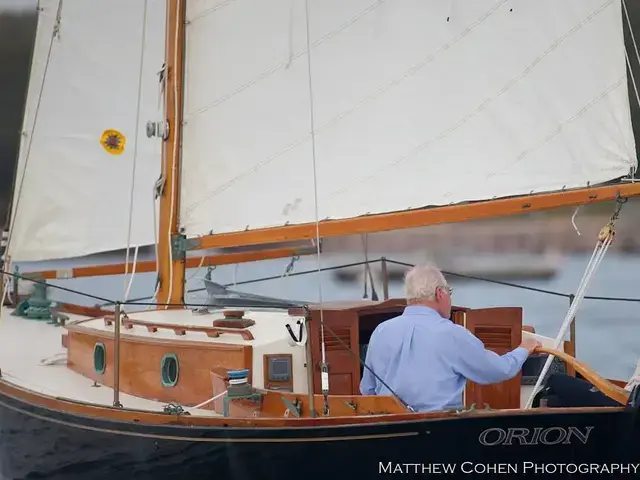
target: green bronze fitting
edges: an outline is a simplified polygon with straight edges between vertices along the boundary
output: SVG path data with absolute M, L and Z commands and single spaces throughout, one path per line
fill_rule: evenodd
M 36 320 L 52 321 L 51 301 L 47 299 L 47 287 L 46 282 L 43 280 L 33 284 L 33 291 L 28 298 L 20 302 L 14 311 L 13 315 Z
M 173 235 L 171 238 L 172 258 L 175 260 L 186 260 L 186 252 L 198 246 L 200 241 L 196 239 L 187 239 L 185 235 L 179 234 L 177 235 Z

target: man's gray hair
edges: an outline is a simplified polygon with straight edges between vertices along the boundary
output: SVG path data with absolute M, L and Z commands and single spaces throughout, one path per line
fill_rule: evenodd
M 435 300 L 435 294 L 438 287 L 447 287 L 448 285 L 443 275 L 439 269 L 434 266 L 425 264 L 415 266 L 408 271 L 405 276 L 405 296 L 407 301 L 412 300 Z

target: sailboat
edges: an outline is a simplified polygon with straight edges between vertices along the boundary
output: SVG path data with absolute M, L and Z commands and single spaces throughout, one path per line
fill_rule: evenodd
M 574 358 L 575 342 L 564 340 L 588 284 L 612 239 L 619 207 L 594 243 L 594 254 L 557 338 L 543 337 L 522 322 L 522 308 L 515 306 L 476 309 L 454 306 L 451 320 L 471 330 L 491 350 L 503 354 L 531 335 L 540 341 L 541 371 L 494 385 L 467 384 L 462 411 L 418 412 L 396 395 L 364 396 L 358 390 L 368 338 L 378 324 L 404 311 L 404 299 L 323 301 L 320 281 L 317 302 L 251 295 L 205 277 L 208 301 L 195 307 L 185 303 L 185 269 L 298 255 L 281 242 L 312 242 L 321 271 L 321 239 L 502 216 L 605 201 L 623 202 L 640 194 L 631 117 L 623 27 L 627 10 L 622 0 L 406 0 L 242 0 L 41 0 L 4 268 L 6 302 L 0 328 L 0 470 L 8 478 L 155 478 L 296 479 L 319 474 L 365 478 L 388 474 L 609 474 L 634 473 L 639 463 L 638 389 L 623 390 L 624 381 L 605 379 Z M 98 293 L 77 304 L 51 301 L 49 280 L 134 273 L 158 272 L 153 305 L 137 305 L 124 295 L 110 307 L 94 307 Z M 560 362 L 571 375 L 580 374 L 621 406 L 547 409 L 532 402 L 546 374 Z M 35 261 L 70 259 L 120 249 L 128 251 L 125 263 L 24 273 L 13 266 Z M 157 245 L 155 261 L 137 262 L 137 245 Z M 241 251 L 208 255 L 209 250 L 244 247 Z

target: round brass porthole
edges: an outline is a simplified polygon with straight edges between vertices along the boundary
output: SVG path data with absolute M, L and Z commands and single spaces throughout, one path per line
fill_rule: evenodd
M 172 387 L 176 385 L 178 381 L 179 373 L 179 364 L 177 356 L 174 354 L 167 354 L 162 358 L 161 367 L 161 377 L 162 385 L 166 387 Z
M 104 374 L 106 367 L 106 350 L 105 345 L 101 342 L 97 342 L 94 346 L 93 358 L 94 360 L 94 369 L 97 374 Z

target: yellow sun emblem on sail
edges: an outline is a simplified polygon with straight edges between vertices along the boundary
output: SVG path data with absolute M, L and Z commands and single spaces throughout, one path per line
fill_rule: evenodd
M 102 135 L 100 142 L 104 149 L 109 153 L 115 155 L 121 154 L 124 150 L 126 142 L 126 139 L 123 134 L 116 130 L 105 130 Z

